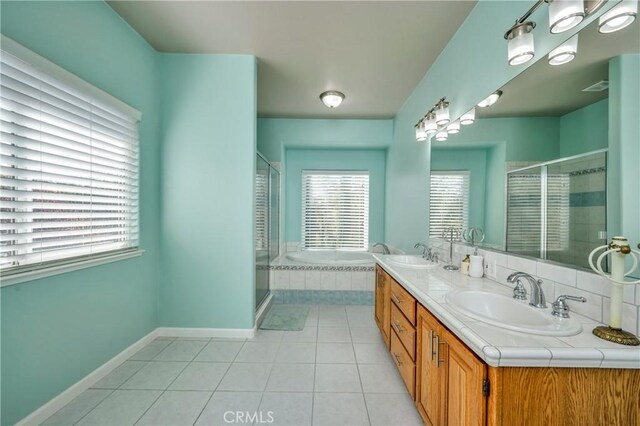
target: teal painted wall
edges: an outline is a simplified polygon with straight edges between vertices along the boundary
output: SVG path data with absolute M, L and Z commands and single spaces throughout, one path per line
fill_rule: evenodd
M 141 246 L 147 252 L 141 257 L 1 288 L 2 424 L 13 424 L 86 375 L 156 327 L 158 308 L 160 206 L 159 183 L 159 104 L 156 55 L 152 48 L 103 2 L 2 2 L 2 33 L 141 111 L 143 115 L 140 127 L 140 210 Z
M 487 165 L 487 149 L 452 149 L 432 148 L 431 155 L 431 171 L 470 170 L 469 207 L 469 226 L 485 228 L 485 196 Z
M 162 216 L 163 276 L 160 298 L 162 326 L 178 327 L 254 328 L 254 185 L 256 142 L 256 58 L 248 55 L 201 55 L 161 54 L 160 59 L 163 104 L 162 113 L 163 152 L 162 175 Z
M 623 235 L 630 239 L 632 247 L 640 242 L 640 222 L 639 218 L 640 206 L 640 78 L 640 55 L 624 55 L 611 59 L 609 66 L 609 158 L 607 190 L 607 214 L 609 235 Z
M 608 144 L 608 98 L 600 101 L 567 114 L 560 118 L 560 148 L 559 157 L 567 157 L 600 149 L 607 148 Z
M 352 149 L 386 149 L 392 143 L 393 120 L 325 119 L 294 119 L 258 118 L 257 139 L 258 149 L 270 161 L 282 161 L 285 148 Z
M 507 64 L 504 33 L 513 23 L 514 18 L 522 15 L 533 2 L 480 0 L 404 104 L 395 118 L 393 141 L 387 156 L 386 212 L 385 229 L 387 242 L 404 250 L 413 251 L 416 235 L 426 235 L 427 229 L 430 157 L 429 143 L 416 143 L 414 125 L 439 98 L 446 96 L 449 101 L 452 117 L 459 117 L 491 92 L 502 86 L 533 63 L 512 67 Z M 596 14 L 584 20 L 578 27 L 561 34 L 552 34 L 547 31 L 535 31 L 536 59 L 543 60 L 549 51 L 587 25 L 614 5 L 610 1 Z M 540 29 L 548 28 L 547 8 L 542 7 L 531 16 Z M 536 147 L 531 147 L 530 153 L 535 154 Z M 463 128 L 461 135 L 469 130 Z
M 504 247 L 505 231 L 505 172 L 506 150 L 506 142 L 501 142 L 487 149 L 487 160 L 486 164 L 487 170 L 486 176 L 485 225 L 485 239 L 484 244 L 499 248 Z
M 385 154 L 385 150 L 329 150 L 307 149 L 287 149 L 285 155 L 286 160 L 285 183 L 286 198 L 285 217 L 285 241 L 301 241 L 301 176 L 302 170 L 368 170 L 370 174 L 369 215 L 369 242 L 384 241 Z

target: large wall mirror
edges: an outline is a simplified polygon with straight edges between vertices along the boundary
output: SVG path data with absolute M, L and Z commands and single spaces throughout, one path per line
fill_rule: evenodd
M 640 55 L 640 22 L 615 33 L 599 34 L 595 21 L 577 34 L 578 48 L 575 59 L 562 65 L 551 65 L 546 56 L 499 89 L 502 94 L 494 104 L 483 108 L 477 107 L 475 124 L 463 127 L 460 133 L 450 135 L 446 141 L 440 143 L 434 138 L 431 143 L 431 199 L 430 236 L 439 238 L 443 224 L 438 224 L 438 199 L 447 204 L 441 211 L 458 211 L 462 227 L 478 227 L 484 230 L 484 245 L 495 249 L 581 267 L 588 267 L 588 253 L 612 236 L 607 232 L 613 219 L 607 217 L 607 203 L 619 202 L 607 194 L 609 131 L 610 115 L 621 111 L 610 112 L 608 84 L 612 83 L 610 73 L 611 65 L 628 55 Z M 633 88 L 629 96 L 639 96 Z M 624 81 L 617 81 L 622 87 L 625 93 Z

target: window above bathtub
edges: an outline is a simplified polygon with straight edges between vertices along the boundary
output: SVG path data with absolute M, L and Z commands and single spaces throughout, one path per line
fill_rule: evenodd
M 37 271 L 55 271 L 73 264 L 86 264 L 97 259 L 119 258 L 138 251 L 138 125 L 141 116 L 138 111 L 2 35 L 0 88 L 2 92 L 0 108 L 2 130 L 0 138 L 1 179 L 0 194 L 0 269 L 4 279 L 33 274 Z
M 369 171 L 337 171 L 303 170 L 302 175 L 302 248 L 309 249 L 360 250 L 364 251 L 368 250 L 369 209 Z
M 461 230 L 467 228 L 468 224 L 469 210 L 469 189 L 470 173 L 467 169 L 462 171 L 431 171 L 430 184 L 430 194 L 429 237 L 442 237 L 443 231 L 448 228 L 453 227 Z

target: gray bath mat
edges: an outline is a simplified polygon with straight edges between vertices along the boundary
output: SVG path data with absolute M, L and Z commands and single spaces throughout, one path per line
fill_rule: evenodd
M 285 305 L 273 305 L 267 313 L 259 329 L 272 330 L 276 330 L 299 331 L 303 329 L 309 312 L 309 306 Z

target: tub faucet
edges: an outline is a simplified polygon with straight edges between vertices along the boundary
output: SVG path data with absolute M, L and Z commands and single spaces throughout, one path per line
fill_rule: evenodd
M 422 257 L 426 259 L 430 254 L 431 250 L 423 243 L 416 243 L 414 246 L 415 249 L 417 249 L 420 247 L 422 247 Z
M 383 243 L 377 242 L 373 244 L 372 248 L 374 248 L 378 246 L 382 247 L 383 251 L 383 254 L 387 255 L 390 254 L 390 251 L 387 245 Z
M 507 277 L 507 282 L 512 283 L 510 284 L 517 283 L 513 290 L 513 298 L 521 300 L 526 300 L 526 290 L 521 282 L 521 278 L 525 278 L 529 282 L 531 290 L 531 295 L 529 303 L 532 306 L 539 308 L 547 308 L 544 292 L 541 286 L 543 280 L 537 280 L 529 274 L 522 272 L 514 272 Z

